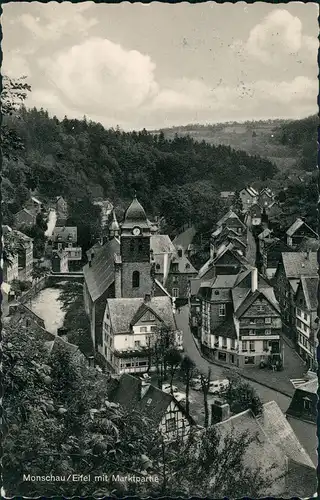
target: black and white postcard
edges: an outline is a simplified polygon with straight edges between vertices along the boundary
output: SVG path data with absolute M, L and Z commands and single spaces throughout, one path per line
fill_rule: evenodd
M 2 4 L 2 87 L 1 100 L 2 198 L 1 263 L 3 396 L 2 401 L 2 497 L 205 498 L 309 498 L 317 496 L 317 422 L 319 302 L 318 254 L 319 250 L 317 139 L 318 115 L 318 4 L 313 2 L 197 3 L 62 2 L 10 2 Z

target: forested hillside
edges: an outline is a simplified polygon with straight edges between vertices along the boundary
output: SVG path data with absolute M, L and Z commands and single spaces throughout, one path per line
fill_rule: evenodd
M 242 123 L 226 123 L 202 125 L 190 125 L 163 129 L 164 136 L 169 139 L 174 138 L 176 134 L 182 137 L 188 135 L 199 141 L 204 140 L 212 145 L 223 144 L 228 145 L 234 148 L 243 150 L 250 154 L 257 154 L 275 163 L 282 173 L 306 170 L 312 170 L 315 166 L 318 118 L 316 115 L 300 120 L 281 120 L 249 121 Z
M 86 219 L 97 219 L 96 208 L 91 204 L 92 198 L 102 196 L 110 199 L 123 208 L 133 195 L 134 189 L 150 215 L 161 213 L 174 228 L 188 222 L 199 224 L 206 222 L 213 223 L 217 215 L 220 190 L 235 190 L 255 181 L 271 178 L 277 171 L 274 164 L 257 156 L 250 156 L 242 151 L 236 151 L 227 146 L 217 146 L 197 142 L 189 137 L 176 137 L 172 140 L 166 140 L 163 134 L 153 135 L 145 131 L 128 133 L 113 129 L 107 130 L 100 124 L 82 120 L 50 118 L 46 111 L 22 108 L 19 113 L 7 118 L 8 126 L 21 138 L 25 149 L 19 152 L 18 157 L 5 159 L 3 189 L 4 212 L 9 224 L 13 213 L 17 212 L 23 205 L 28 196 L 28 189 L 37 189 L 44 200 L 59 195 L 64 195 L 70 204 L 72 222 L 83 224 Z

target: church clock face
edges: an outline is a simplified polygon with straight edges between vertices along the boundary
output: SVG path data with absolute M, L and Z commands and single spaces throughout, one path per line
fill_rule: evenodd
M 132 231 L 133 235 L 138 236 L 141 232 L 140 228 L 136 227 L 134 227 Z

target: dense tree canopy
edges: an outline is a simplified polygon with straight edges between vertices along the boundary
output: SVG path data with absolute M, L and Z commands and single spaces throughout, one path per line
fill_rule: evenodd
M 190 221 L 195 224 L 215 221 L 218 205 L 218 192 L 223 189 L 235 189 L 255 180 L 272 177 L 276 172 L 276 167 L 270 161 L 223 146 L 213 146 L 203 142 L 199 143 L 189 137 L 176 137 L 172 140 L 166 140 L 162 134 L 152 134 L 145 131 L 137 132 L 123 132 L 118 129 L 106 129 L 100 124 L 82 120 L 49 118 L 48 113 L 42 109 L 27 110 L 23 107 L 18 114 L 8 118 L 10 127 L 20 136 L 25 146 L 15 164 L 7 162 L 4 169 L 6 182 L 4 200 L 10 212 L 17 211 L 23 205 L 27 191 L 16 195 L 16 188 L 37 189 L 44 200 L 59 195 L 65 196 L 70 205 L 70 222 L 78 223 L 76 219 L 97 220 L 97 210 L 92 204 L 92 198 L 99 196 L 129 202 L 134 190 L 150 215 L 162 213 L 176 228 Z M 91 227 L 94 238 L 97 229 Z M 80 215 L 79 209 L 80 203 L 83 208 Z

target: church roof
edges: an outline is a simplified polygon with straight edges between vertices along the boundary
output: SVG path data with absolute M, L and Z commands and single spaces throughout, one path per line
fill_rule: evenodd
M 143 228 L 149 228 L 149 225 L 146 214 L 144 209 L 136 197 L 135 197 L 127 209 L 124 216 L 124 220 L 122 224 L 122 228 L 127 227 L 132 228 L 136 226 Z
M 93 259 L 90 266 L 89 263 L 84 266 L 83 270 L 85 282 L 92 300 L 94 302 L 109 288 L 114 281 L 114 255 L 120 252 L 120 244 L 117 239 L 113 239 L 101 247 Z

